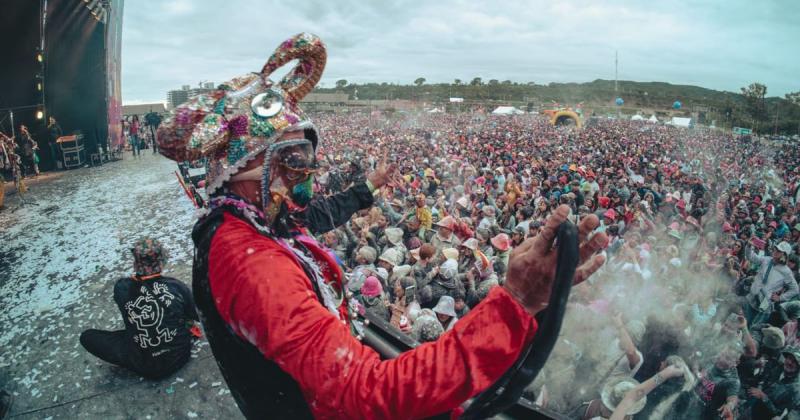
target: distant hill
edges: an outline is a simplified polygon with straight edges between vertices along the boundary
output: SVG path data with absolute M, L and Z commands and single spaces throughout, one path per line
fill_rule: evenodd
M 600 113 L 617 111 L 614 101 L 618 95 L 625 101 L 621 112 L 631 114 L 639 111 L 688 114 L 692 113 L 709 122 L 714 119 L 718 126 L 742 126 L 756 128 L 770 133 L 774 130 L 776 106 L 778 111 L 777 127 L 779 132 L 795 134 L 800 130 L 800 107 L 783 98 L 775 97 L 765 98 L 767 117 L 757 122 L 749 113 L 746 98 L 740 93 L 721 91 L 688 85 L 677 85 L 661 82 L 647 82 L 619 81 L 617 95 L 614 90 L 614 81 L 600 79 L 585 83 L 552 83 L 545 85 L 493 80 L 476 79 L 451 83 L 404 85 L 385 83 L 350 84 L 334 88 L 317 88 L 316 93 L 346 93 L 352 98 L 373 100 L 384 99 L 414 100 L 432 104 L 447 103 L 450 97 L 463 97 L 466 105 L 496 105 L 501 103 L 534 109 L 545 108 L 555 103 L 572 106 L 582 102 L 585 108 Z M 682 102 L 682 108 L 677 112 L 671 107 L 676 100 Z

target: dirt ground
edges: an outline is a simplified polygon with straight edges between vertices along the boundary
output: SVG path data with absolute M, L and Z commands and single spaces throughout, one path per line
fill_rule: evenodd
M 88 328 L 121 329 L 123 325 L 119 312 L 112 300 L 113 284 L 118 277 L 131 275 L 132 265 L 129 248 L 135 239 L 146 235 L 159 239 L 169 251 L 171 257 L 164 273 L 190 283 L 192 248 L 190 233 L 195 211 L 176 181 L 174 163 L 145 149 L 139 159 L 126 152 L 123 160 L 96 167 L 46 174 L 28 182 L 29 190 L 22 198 L 10 183 L 6 183 L 5 207 L 0 211 L 0 387 L 16 397 L 9 416 L 14 419 L 79 418 L 128 419 L 197 418 L 242 418 L 218 370 L 207 342 L 203 339 L 195 343 L 191 361 L 176 374 L 162 381 L 148 381 L 132 373 L 100 361 L 83 350 L 78 341 L 79 333 Z

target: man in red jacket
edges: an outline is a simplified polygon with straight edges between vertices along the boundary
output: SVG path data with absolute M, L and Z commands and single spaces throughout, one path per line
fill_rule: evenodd
M 311 188 L 316 165 L 317 130 L 296 105 L 318 82 L 327 59 L 323 43 L 314 35 L 300 34 L 282 43 L 260 72 L 237 78 L 179 108 L 159 131 L 161 154 L 178 161 L 208 158 L 206 188 L 209 195 L 209 210 L 192 231 L 196 247 L 193 280 L 195 299 L 214 355 L 240 409 L 249 418 L 420 418 L 448 412 L 494 383 L 513 363 L 537 331 L 533 316 L 547 305 L 555 271 L 556 254 L 552 247 L 558 225 L 566 220 L 570 210 L 562 205 L 548 221 L 541 234 L 521 244 L 511 256 L 505 285 L 494 289 L 487 298 L 439 340 L 421 345 L 393 360 L 382 361 L 377 353 L 356 340 L 357 326 L 351 324 L 350 303 L 343 292 L 343 274 L 332 253 L 316 242 L 307 232 L 322 233 L 346 222 L 356 211 L 372 206 L 374 190 L 390 182 L 397 175 L 395 166 L 383 163 L 364 181 L 328 198 L 312 200 Z M 597 217 L 588 217 L 580 224 L 582 265 L 576 271 L 576 281 L 583 281 L 604 263 L 603 257 L 596 254 L 606 242 L 604 233 L 585 240 L 599 224 Z M 267 78 L 277 68 L 296 58 L 299 64 L 278 84 Z

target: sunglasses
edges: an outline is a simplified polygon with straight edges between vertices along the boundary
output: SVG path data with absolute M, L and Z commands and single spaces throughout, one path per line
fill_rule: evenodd
M 288 147 L 278 152 L 276 158 L 277 164 L 282 168 L 286 170 L 286 178 L 291 181 L 303 181 L 310 176 L 319 172 L 320 167 L 312 150 L 308 150 L 304 148 Z

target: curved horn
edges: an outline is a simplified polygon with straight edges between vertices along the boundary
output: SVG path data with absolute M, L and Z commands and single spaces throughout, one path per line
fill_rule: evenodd
M 314 88 L 321 77 L 324 70 L 327 58 L 326 49 L 320 38 L 315 35 L 307 33 L 300 33 L 283 42 L 270 57 L 260 72 L 266 80 L 276 69 L 297 58 L 300 62 L 278 83 L 281 86 L 294 103 L 298 102 Z

